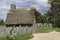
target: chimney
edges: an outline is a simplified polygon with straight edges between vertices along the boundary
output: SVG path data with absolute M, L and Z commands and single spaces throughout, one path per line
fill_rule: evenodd
M 16 5 L 14 4 L 9 5 L 11 6 L 11 9 L 16 9 Z
M 10 7 L 10 12 L 14 12 L 16 8 L 16 5 L 15 4 L 11 4 Z

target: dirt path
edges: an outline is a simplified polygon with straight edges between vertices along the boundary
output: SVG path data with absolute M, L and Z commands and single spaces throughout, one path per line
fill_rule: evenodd
M 52 31 L 54 32 L 46 33 L 38 33 L 32 35 L 35 37 L 29 40 L 60 40 L 60 32 L 58 32 Z

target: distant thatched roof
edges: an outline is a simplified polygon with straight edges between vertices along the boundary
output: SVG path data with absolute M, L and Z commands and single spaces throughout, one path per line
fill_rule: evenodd
M 18 9 L 10 10 L 8 14 L 7 13 L 7 17 L 5 23 L 6 24 L 33 24 L 34 22 L 34 9 L 32 8 L 22 8 Z

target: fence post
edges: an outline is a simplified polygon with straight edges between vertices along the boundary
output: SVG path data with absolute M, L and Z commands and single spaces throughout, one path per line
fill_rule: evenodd
M 26 24 L 26 35 L 28 32 L 28 26 Z

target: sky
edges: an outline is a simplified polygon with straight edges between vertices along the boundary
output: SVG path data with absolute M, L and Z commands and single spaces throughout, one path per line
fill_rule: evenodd
M 4 19 L 5 20 L 7 15 L 7 11 L 8 12 L 10 8 L 10 4 L 15 4 L 17 8 L 28 8 L 32 7 L 36 8 L 36 10 L 43 14 L 48 10 L 49 10 L 50 6 L 50 3 L 49 5 L 48 0 L 0 0 L 0 19 Z

